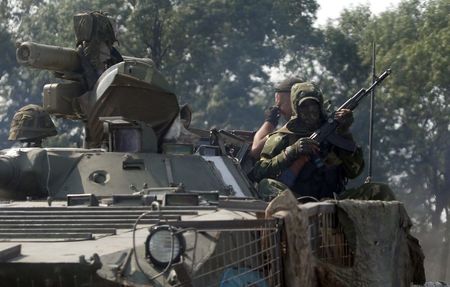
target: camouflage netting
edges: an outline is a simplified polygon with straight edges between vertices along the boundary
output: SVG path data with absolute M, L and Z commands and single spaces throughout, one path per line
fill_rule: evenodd
M 46 149 L 34 148 L 29 150 L 13 149 L 0 151 L 0 198 L 4 199 L 23 200 L 29 196 L 34 199 L 41 199 L 50 196 L 54 197 L 57 192 L 63 188 L 63 184 L 68 177 L 75 169 L 83 155 L 79 153 L 66 154 L 63 156 Z
M 314 272 L 314 264 L 315 260 L 309 246 L 308 229 L 308 218 L 305 213 L 297 207 L 297 201 L 291 192 L 284 192 L 271 202 L 266 210 L 266 217 L 272 217 L 283 218 L 285 227 L 286 233 L 283 239 L 288 243 L 283 253 L 283 263 L 285 283 L 286 286 L 317 286 L 317 281 Z
M 286 234 L 285 238 L 287 242 L 286 253 L 283 257 L 286 286 L 302 286 L 306 287 L 329 286 L 410 286 L 414 275 L 414 256 L 410 256 L 411 244 L 416 244 L 420 251 L 418 243 L 409 235 L 410 221 L 402 204 L 397 201 L 388 202 L 382 201 L 361 201 L 349 200 L 337 201 L 336 206 L 337 221 L 342 227 L 343 232 L 353 255 L 352 264 L 348 267 L 327 263 L 315 256 L 312 252 L 309 235 L 311 231 L 310 220 L 311 210 L 303 206 L 297 207 L 297 201 L 290 192 L 284 192 L 271 202 L 266 212 L 266 216 L 284 218 Z

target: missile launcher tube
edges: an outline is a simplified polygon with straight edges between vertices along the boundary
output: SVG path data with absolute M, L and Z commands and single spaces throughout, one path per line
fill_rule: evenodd
M 19 44 L 16 50 L 16 57 L 19 64 L 35 68 L 63 72 L 81 72 L 82 69 L 80 57 L 75 49 L 63 47 L 40 44 L 32 42 L 24 42 Z

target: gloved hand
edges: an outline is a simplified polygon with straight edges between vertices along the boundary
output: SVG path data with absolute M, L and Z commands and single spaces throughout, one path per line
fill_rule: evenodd
M 270 123 L 274 126 L 276 127 L 278 124 L 278 123 L 280 116 L 280 110 L 278 106 L 272 106 L 265 111 L 265 121 Z
M 298 140 L 293 144 L 285 149 L 285 153 L 288 160 L 289 161 L 293 161 L 297 159 L 301 156 L 308 156 L 313 154 L 319 152 L 319 143 L 316 141 L 312 139 L 305 137 L 304 137 Z
M 334 116 L 334 119 L 339 123 L 338 130 L 340 132 L 347 132 L 354 120 L 352 111 L 348 109 L 343 109 L 338 111 L 337 111 Z

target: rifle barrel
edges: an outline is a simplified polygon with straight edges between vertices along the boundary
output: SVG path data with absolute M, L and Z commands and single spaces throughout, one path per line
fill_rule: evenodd
M 348 109 L 353 110 L 366 95 L 368 94 L 388 76 L 390 75 L 392 69 L 388 69 L 382 73 L 372 84 L 368 89 L 363 89 L 359 90 L 356 94 L 349 99 L 343 104 L 337 109 L 339 110 L 344 109 Z
M 338 111 L 342 109 L 348 109 L 352 110 L 358 106 L 359 102 L 375 88 L 379 84 L 391 73 L 391 69 L 388 69 L 382 73 L 373 83 L 367 90 L 363 88 L 360 90 L 343 104 L 338 108 Z M 334 132 L 338 125 L 332 114 L 326 123 L 325 123 L 309 137 L 320 142 L 321 142 L 327 138 L 330 134 Z
M 391 74 L 391 69 L 388 69 L 382 73 L 372 84 L 367 90 L 367 92 L 371 92 L 378 84 L 382 82 L 385 78 Z

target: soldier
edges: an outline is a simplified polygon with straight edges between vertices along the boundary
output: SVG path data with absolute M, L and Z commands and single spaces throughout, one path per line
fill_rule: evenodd
M 13 141 L 20 141 L 22 147 L 42 147 L 42 140 L 45 138 L 56 135 L 57 133 L 55 126 L 48 112 L 44 110 L 41 106 L 30 104 L 19 109 L 15 114 L 11 123 L 10 131 L 8 140 Z
M 255 179 L 259 181 L 265 178 L 274 179 L 286 185 L 299 197 L 304 196 L 318 198 L 331 198 L 336 194 L 342 193 L 348 178 L 353 178 L 359 175 L 363 170 L 364 162 L 361 149 L 357 148 L 353 154 L 329 142 L 319 145 L 316 141 L 309 139 L 310 135 L 321 126 L 327 117 L 323 107 L 323 96 L 321 91 L 313 82 L 296 83 L 292 88 L 291 95 L 291 100 L 293 115 L 290 121 L 278 131 L 269 137 L 262 151 L 260 160 L 256 165 L 253 172 Z M 346 142 L 354 143 L 349 129 L 353 121 L 353 116 L 351 110 L 342 110 L 336 113 L 335 118 L 340 123 L 335 136 Z
M 100 75 L 108 68 L 114 64 L 124 61 L 118 50 L 113 46 L 115 42 L 117 42 L 115 30 L 111 21 L 105 13 L 94 11 L 93 12 L 81 13 L 74 16 L 74 28 L 77 42 L 76 44 L 78 53 L 80 56 L 86 83 L 85 84 L 88 90 L 92 89 Z
M 347 179 L 356 177 L 362 172 L 364 164 L 362 151 L 359 147 L 352 153 L 338 146 L 343 146 L 343 142 L 354 143 L 352 136 L 349 129 L 354 120 L 351 110 L 341 110 L 335 113 L 335 118 L 339 124 L 335 136 L 331 137 L 330 142 L 319 144 L 308 137 L 328 118 L 323 108 L 323 96 L 321 91 L 313 82 L 297 83 L 292 87 L 291 98 L 293 116 L 287 124 L 269 137 L 262 151 L 260 160 L 256 165 L 253 171 L 253 177 L 260 182 L 258 188 L 262 199 L 270 199 L 285 190 L 290 189 L 299 199 L 313 197 L 318 200 L 326 198 L 391 201 L 396 199 L 391 189 L 386 184 L 374 183 L 367 183 L 357 188 L 345 190 Z M 408 233 L 412 223 L 408 219 L 407 226 L 407 233 L 408 249 L 412 264 L 408 267 L 413 277 L 413 282 L 424 284 L 425 276 L 423 262 L 424 256 L 418 240 Z
M 289 120 L 292 115 L 292 111 L 290 101 L 290 93 L 291 89 L 294 84 L 302 82 L 302 80 L 296 77 L 290 77 L 292 78 L 287 78 L 278 84 L 275 89 L 275 105 L 266 110 L 265 115 L 265 121 L 256 133 L 254 137 L 253 142 L 251 149 L 250 154 L 253 158 L 257 160 L 260 158 L 260 154 L 268 137 L 269 134 L 275 131 L 279 121 L 280 115 L 282 115 L 285 120 Z

